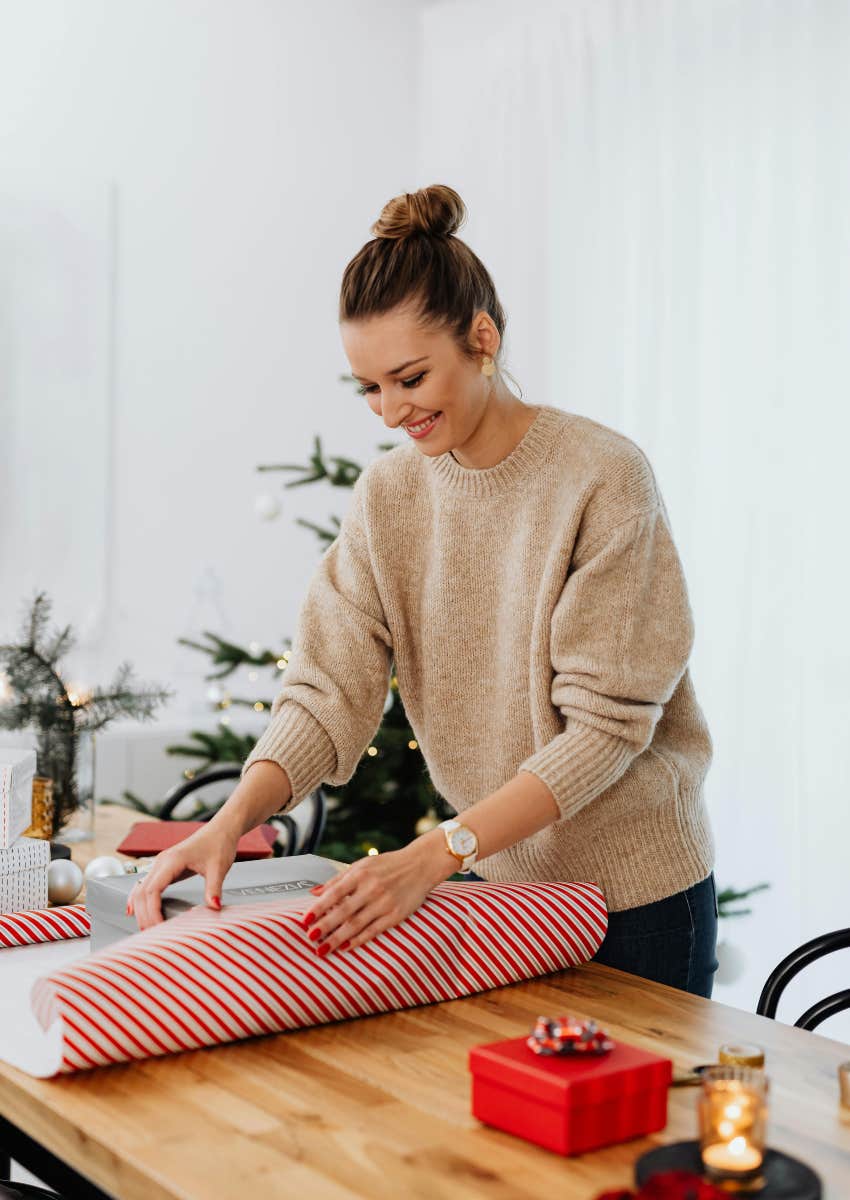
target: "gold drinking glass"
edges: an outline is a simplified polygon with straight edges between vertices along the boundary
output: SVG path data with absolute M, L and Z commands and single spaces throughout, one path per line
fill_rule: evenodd
M 31 817 L 32 823 L 22 836 L 51 840 L 54 807 L 53 788 L 53 780 L 48 777 L 35 775 L 32 781 L 32 812 Z

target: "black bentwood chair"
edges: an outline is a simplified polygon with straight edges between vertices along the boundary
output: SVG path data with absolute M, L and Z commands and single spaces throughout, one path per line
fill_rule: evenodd
M 821 935 L 801 945 L 780 962 L 766 981 L 757 1005 L 757 1014 L 775 1019 L 780 996 L 792 978 L 812 962 L 834 951 L 850 948 L 850 929 L 846 928 Z M 794 1026 L 810 1031 L 831 1016 L 850 1008 L 850 989 L 844 989 L 823 999 L 812 1006 L 797 1019 Z
M 54 1191 L 36 1186 L 6 1179 L 0 1179 L 0 1200 L 63 1200 L 62 1196 Z
M 220 785 L 240 780 L 241 764 L 228 764 L 210 768 L 177 785 L 168 792 L 157 815 L 161 819 L 186 819 L 206 821 L 211 819 L 227 800 L 233 788 L 225 786 L 223 795 Z M 316 852 L 324 832 L 327 810 L 327 799 L 320 787 L 307 796 L 289 813 L 272 816 L 268 820 L 278 831 L 273 848 L 274 856 L 292 856 Z M 175 810 L 191 794 L 194 798 L 196 807 L 178 818 Z M 207 794 L 202 797 L 196 794 L 202 790 Z

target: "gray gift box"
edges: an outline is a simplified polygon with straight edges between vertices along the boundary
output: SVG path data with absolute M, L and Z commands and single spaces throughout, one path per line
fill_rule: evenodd
M 264 899 L 278 900 L 283 906 L 311 899 L 309 889 L 336 876 L 338 868 L 331 860 L 311 854 L 235 862 L 225 876 L 221 893 L 222 906 L 256 903 Z M 91 924 L 91 952 L 96 952 L 118 940 L 140 931 L 135 915 L 126 915 L 127 899 L 136 882 L 145 877 L 140 871 L 127 874 L 88 879 L 86 883 L 86 908 Z M 166 886 L 160 898 L 163 917 L 169 919 L 205 902 L 205 879 L 197 874 Z

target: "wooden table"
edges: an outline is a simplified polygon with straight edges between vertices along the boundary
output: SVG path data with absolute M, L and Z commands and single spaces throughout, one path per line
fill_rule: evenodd
M 591 1200 L 599 1191 L 633 1186 L 633 1163 L 646 1148 L 696 1136 L 696 1088 L 672 1088 L 668 1124 L 663 1133 L 568 1160 L 481 1124 L 471 1117 L 467 1052 L 472 1045 L 526 1032 L 540 1013 L 574 1012 L 600 1020 L 613 1036 L 670 1056 L 678 1068 L 712 1060 L 721 1041 L 748 1040 L 765 1045 L 771 1089 L 769 1144 L 807 1161 L 823 1178 L 827 1200 L 850 1198 L 850 1113 L 839 1107 L 836 1067 L 850 1055 L 847 1045 L 591 963 L 538 981 L 510 986 L 460 1000 L 40 1081 L 0 1063 L 0 1112 L 6 1122 L 117 1200 L 344 1200 L 419 1200 L 540 1200 Z M 116 808 L 99 811 L 97 844 L 72 849 L 76 862 L 111 849 L 138 814 Z

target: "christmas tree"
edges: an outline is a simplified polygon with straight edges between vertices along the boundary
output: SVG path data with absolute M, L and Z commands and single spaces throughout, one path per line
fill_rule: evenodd
M 383 720 L 352 778 L 343 786 L 321 785 L 328 799 L 328 817 L 320 852 L 342 861 L 353 861 L 372 851 L 397 849 L 454 813 L 436 791 L 403 708 L 393 662 Z M 245 648 L 205 630 L 200 641 L 181 637 L 178 642 L 208 656 L 213 668 L 204 678 L 211 681 L 211 701 L 219 711 L 246 706 L 258 712 L 269 712 L 274 695 L 259 700 L 232 695 L 219 683 L 241 668 L 248 668 L 250 678 L 265 670 L 272 674 L 274 693 L 279 689 L 291 651 L 291 639 L 283 638 L 280 649 L 262 649 L 254 642 Z M 200 767 L 183 772 L 188 778 L 218 763 L 243 763 L 255 744 L 256 737 L 234 733 L 225 715 L 214 732 L 193 731 L 185 743 L 167 747 L 167 754 L 196 758 Z M 313 452 L 307 464 L 286 463 L 259 465 L 258 472 L 292 472 L 298 475 L 284 484 L 287 489 L 322 482 L 341 488 L 351 489 L 363 469 L 356 461 L 339 456 L 325 457 L 320 438 L 315 435 Z M 330 546 L 339 533 L 340 521 L 334 516 L 326 528 L 299 518 L 296 522 L 314 532 L 323 550 Z M 275 516 L 279 510 L 273 500 L 265 496 L 258 510 L 265 516 Z M 382 452 L 393 448 L 392 443 L 378 446 Z M 354 382 L 349 375 L 340 378 Z

